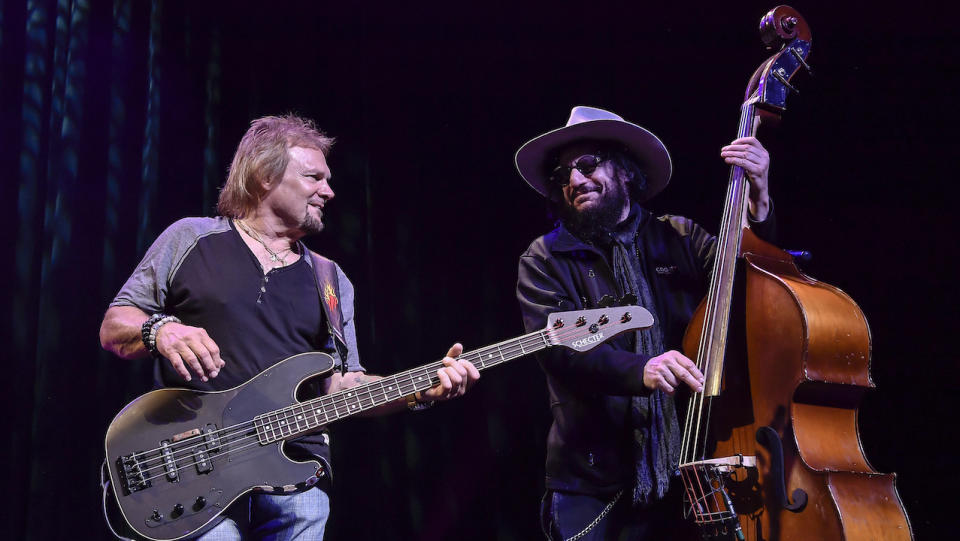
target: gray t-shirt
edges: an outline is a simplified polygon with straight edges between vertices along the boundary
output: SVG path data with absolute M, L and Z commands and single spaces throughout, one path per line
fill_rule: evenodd
M 226 364 L 217 377 L 205 383 L 195 376 L 187 383 L 164 358 L 157 361 L 155 371 L 158 386 L 183 387 L 207 391 L 225 390 L 242 384 L 269 367 L 290 356 L 308 351 L 322 351 L 332 356 L 339 367 L 341 360 L 326 326 L 310 257 L 302 257 L 292 264 L 263 273 L 261 265 L 228 218 L 186 218 L 173 223 L 158 238 L 109 306 L 135 306 L 149 314 L 160 312 L 177 316 L 184 324 L 204 328 L 219 347 Z M 365 371 L 359 361 L 354 323 L 354 287 L 337 265 L 340 303 L 344 320 L 344 336 L 348 351 L 346 362 L 347 371 Z M 317 386 L 301 388 L 301 394 L 318 392 Z M 300 254 L 307 254 L 307 249 L 300 243 Z

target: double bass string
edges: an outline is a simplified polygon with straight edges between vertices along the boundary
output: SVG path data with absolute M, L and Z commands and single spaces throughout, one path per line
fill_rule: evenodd
M 717 344 L 715 338 L 717 326 L 725 326 L 724 316 L 720 314 L 720 285 L 734 269 L 728 262 L 738 255 L 739 228 L 743 222 L 746 200 L 746 186 L 743 169 L 733 164 L 731 168 L 726 199 L 717 244 L 717 252 L 708 293 L 708 302 L 698 350 L 697 366 L 706 375 L 711 371 L 714 357 L 720 358 L 724 354 L 725 342 Z M 688 404 L 681 454 L 681 463 L 702 459 L 705 454 L 711 402 L 705 392 L 695 393 Z M 753 127 L 749 120 L 753 114 L 753 105 L 748 101 L 742 105 L 737 138 L 752 135 Z

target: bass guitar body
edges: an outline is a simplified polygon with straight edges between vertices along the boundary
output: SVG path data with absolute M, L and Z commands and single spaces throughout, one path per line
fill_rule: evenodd
M 105 437 L 106 457 L 111 480 L 121 512 L 129 525 L 145 538 L 171 540 L 202 532 L 218 523 L 219 514 L 231 503 L 253 489 L 276 493 L 287 493 L 305 490 L 315 484 L 320 463 L 314 461 L 296 462 L 286 457 L 282 451 L 283 439 L 262 444 L 263 426 L 286 432 L 286 426 L 269 427 L 269 421 L 250 422 L 263 413 L 288 408 L 296 404 L 296 390 L 304 380 L 331 373 L 334 361 L 328 354 L 314 352 L 292 356 L 266 370 L 242 385 L 226 391 L 205 392 L 182 389 L 161 389 L 143 395 L 126 406 L 112 421 Z M 307 422 L 294 416 L 275 419 L 278 424 Z
M 871 335 L 863 312 L 849 296 L 837 288 L 810 278 L 799 271 L 790 255 L 743 230 L 742 267 L 745 277 L 744 298 L 734 299 L 734 305 L 745 310 L 746 322 L 731 321 L 722 392 L 711 401 L 709 455 L 715 457 L 742 457 L 743 465 L 732 465 L 722 481 L 746 540 L 912 540 L 910 525 L 895 487 L 895 474 L 876 473 L 864 455 L 857 429 L 857 408 L 864 392 L 874 386 L 869 375 Z M 684 348 L 687 355 L 697 355 L 706 305 L 701 305 L 685 335 Z M 733 539 L 734 528 L 720 521 L 704 530 L 722 539 Z

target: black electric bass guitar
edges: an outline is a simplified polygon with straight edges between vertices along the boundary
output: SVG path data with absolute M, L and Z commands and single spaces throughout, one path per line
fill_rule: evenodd
M 439 384 L 436 372 L 443 365 L 439 361 L 349 389 L 302 402 L 296 399 L 297 388 L 307 379 L 329 375 L 333 369 L 333 359 L 322 352 L 295 354 L 229 391 L 207 392 L 183 389 L 160 389 L 141 396 L 122 409 L 110 424 L 105 439 L 107 466 L 119 510 L 127 523 L 139 536 L 154 540 L 175 540 L 205 531 L 219 522 L 218 517 L 232 501 L 253 490 L 276 494 L 304 491 L 318 481 L 319 462 L 290 460 L 283 452 L 283 442 L 333 422 Z M 582 353 L 623 332 L 651 327 L 654 318 L 642 307 L 628 306 L 553 313 L 542 330 L 463 354 L 458 358 L 470 361 L 479 371 L 548 347 L 563 346 Z

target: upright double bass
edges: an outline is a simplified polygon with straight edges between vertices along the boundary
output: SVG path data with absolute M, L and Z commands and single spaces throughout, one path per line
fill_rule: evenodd
M 865 458 L 857 430 L 857 408 L 864 392 L 874 386 L 869 374 L 871 335 L 864 315 L 848 294 L 801 273 L 790 254 L 757 238 L 746 226 L 748 182 L 742 168 L 732 166 L 709 293 L 696 312 L 684 338 L 684 352 L 696 361 L 706 377 L 703 391 L 691 396 L 685 422 L 679 469 L 684 483 L 686 512 L 696 521 L 704 538 L 752 540 L 911 540 L 913 534 L 895 486 L 895 474 L 877 473 Z M 796 90 L 790 81 L 798 72 L 810 69 L 806 61 L 811 45 L 810 29 L 799 13 L 787 6 L 778 6 L 761 19 L 760 34 L 767 47 L 778 50 L 752 74 L 741 110 L 738 138 L 755 135 L 759 121 L 780 116 L 788 94 Z M 739 268 L 744 280 L 734 280 Z

